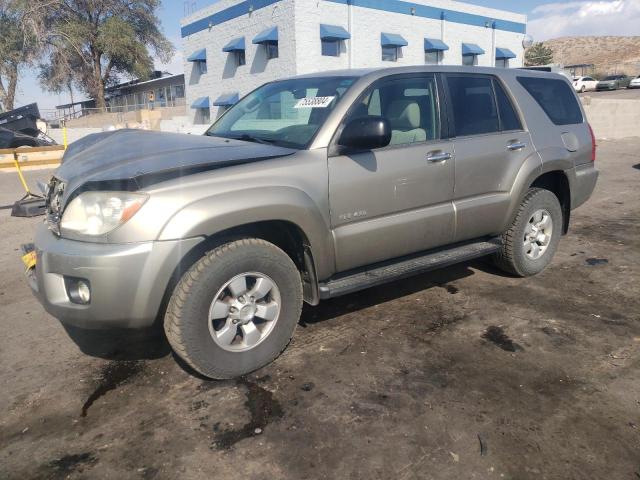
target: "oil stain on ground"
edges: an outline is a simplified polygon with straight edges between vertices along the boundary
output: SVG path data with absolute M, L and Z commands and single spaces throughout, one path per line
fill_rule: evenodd
M 245 387 L 247 391 L 245 404 L 250 414 L 250 419 L 248 423 L 237 429 L 228 430 L 218 433 L 214 445 L 219 449 L 228 449 L 241 440 L 260 434 L 270 422 L 283 416 L 283 411 L 279 402 L 273 397 L 273 393 L 242 376 L 236 381 L 237 385 Z
M 89 466 L 94 464 L 98 461 L 92 452 L 84 452 L 82 453 L 67 455 L 51 461 L 48 465 L 49 475 L 48 473 L 47 478 L 66 478 L 73 472 L 82 468 L 82 466 Z
M 608 264 L 608 259 L 602 258 L 586 258 L 586 263 L 591 266 L 595 266 L 599 265 Z
M 100 375 L 100 380 L 96 388 L 83 404 L 82 409 L 81 416 L 86 418 L 88 410 L 93 404 L 98 399 L 110 391 L 115 389 L 139 373 L 145 364 L 141 361 L 112 361 L 102 368 Z
M 514 352 L 524 350 L 521 346 L 508 337 L 502 328 L 498 326 L 489 326 L 486 330 L 481 337 L 493 343 L 505 351 Z

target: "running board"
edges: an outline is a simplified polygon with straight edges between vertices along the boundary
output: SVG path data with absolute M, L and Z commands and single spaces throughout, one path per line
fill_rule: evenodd
M 445 267 L 496 252 L 501 248 L 502 244 L 499 238 L 478 241 L 471 243 L 461 244 L 443 249 L 433 250 L 426 253 L 407 257 L 372 265 L 356 271 L 335 277 L 324 283 L 319 283 L 319 292 L 321 300 L 340 296 L 364 289 L 432 270 Z

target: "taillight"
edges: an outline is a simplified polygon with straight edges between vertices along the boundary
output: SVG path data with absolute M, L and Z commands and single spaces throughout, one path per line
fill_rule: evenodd
M 596 157 L 596 148 L 597 146 L 595 136 L 592 128 L 590 124 L 588 124 L 589 130 L 591 137 L 592 148 L 591 151 L 591 161 L 595 163 Z

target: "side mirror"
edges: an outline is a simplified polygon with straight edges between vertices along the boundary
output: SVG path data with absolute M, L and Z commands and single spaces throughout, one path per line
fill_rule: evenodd
M 347 123 L 342 132 L 339 139 L 338 144 L 344 147 L 362 150 L 369 150 L 384 147 L 390 143 L 391 137 L 391 129 L 388 120 L 378 116 L 368 116 L 354 119 Z

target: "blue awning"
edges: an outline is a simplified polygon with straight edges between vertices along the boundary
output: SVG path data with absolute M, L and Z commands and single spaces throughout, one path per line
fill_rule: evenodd
M 496 59 L 509 59 L 516 58 L 516 54 L 511 51 L 511 50 L 504 48 L 496 48 Z
M 205 97 L 201 97 L 196 100 L 192 103 L 191 108 L 195 109 L 208 108 L 209 108 L 209 97 L 207 96 Z
M 245 50 L 245 41 L 244 37 L 240 37 L 232 40 L 226 45 L 223 47 L 222 51 L 225 52 L 232 52 L 236 51 Z
M 206 49 L 201 49 L 191 54 L 187 59 L 187 61 L 192 62 L 206 62 Z
M 351 38 L 350 34 L 347 30 L 340 26 L 328 25 L 324 24 L 320 24 L 320 38 L 324 40 L 345 40 Z
M 272 42 L 274 43 L 278 42 L 278 27 L 272 27 L 263 31 L 256 36 L 252 41 L 253 44 L 259 44 Z
M 424 49 L 426 52 L 445 51 L 449 49 L 448 45 L 443 42 L 442 40 L 425 38 L 424 41 Z
M 394 46 L 398 47 L 407 46 L 408 43 L 401 35 L 389 33 L 381 33 L 381 46 Z
M 463 43 L 462 46 L 462 55 L 464 56 L 477 55 L 481 55 L 485 53 L 485 51 L 477 45 L 468 43 Z
M 214 106 L 228 106 L 233 105 L 238 102 L 239 98 L 239 94 L 236 92 L 232 92 L 234 93 L 223 94 L 218 97 L 213 103 Z

